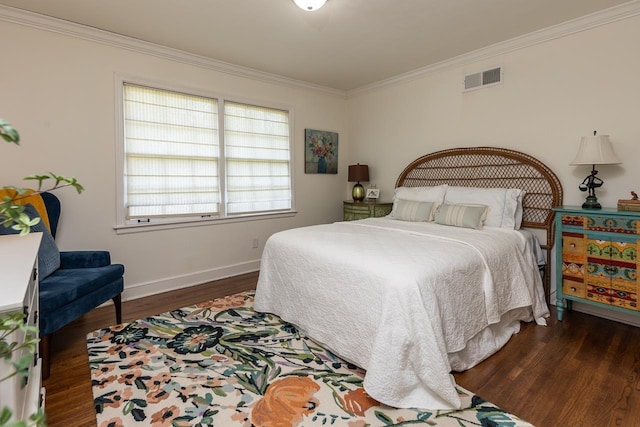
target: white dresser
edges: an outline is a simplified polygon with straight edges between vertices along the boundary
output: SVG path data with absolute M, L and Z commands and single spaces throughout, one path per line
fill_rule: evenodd
M 32 233 L 24 236 L 14 235 L 0 236 L 0 318 L 15 312 L 22 312 L 26 314 L 25 320 L 29 325 L 38 326 L 38 302 L 37 255 L 42 233 Z M 13 414 L 12 420 L 27 420 L 31 414 L 35 414 L 43 404 L 44 393 L 41 389 L 41 365 L 37 345 L 36 351 L 29 366 L 29 374 L 26 381 L 16 376 L 4 381 L 0 382 L 0 408 L 6 407 L 10 408 Z M 13 367 L 7 362 L 0 359 L 0 378 L 4 378 L 8 374 L 13 372 Z M 17 331 L 7 338 L 8 342 L 23 342 L 25 334 L 21 331 Z M 28 351 L 24 349 L 13 353 L 13 360 L 16 361 Z

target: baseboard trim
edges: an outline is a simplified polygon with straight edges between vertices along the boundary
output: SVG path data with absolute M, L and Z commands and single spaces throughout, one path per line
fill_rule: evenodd
M 129 301 L 170 291 L 182 289 L 198 285 L 212 281 L 219 280 L 247 273 L 258 271 L 260 266 L 260 260 L 256 260 L 247 262 L 183 275 L 152 281 L 128 285 L 125 278 L 125 289 L 123 293 L 123 301 Z
M 588 304 L 581 303 L 577 301 L 572 301 L 572 311 L 583 313 L 626 324 L 633 326 L 640 327 L 640 317 L 622 312 L 611 310 Z M 554 290 L 551 294 L 551 305 L 557 306 L 557 302 L 556 298 L 557 292 Z M 569 314 L 565 311 L 565 316 Z
M 640 326 L 640 318 L 634 315 L 612 310 L 609 310 L 587 304 L 582 304 L 576 301 L 573 301 L 572 310 L 583 313 L 596 316 L 610 320 L 615 321 L 637 327 Z

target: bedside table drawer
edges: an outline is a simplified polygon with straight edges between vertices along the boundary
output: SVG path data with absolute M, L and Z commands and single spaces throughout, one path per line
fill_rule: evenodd
M 373 216 L 376 217 L 381 217 L 386 216 L 390 214 L 392 209 L 392 205 L 390 204 L 386 204 L 384 205 L 375 205 L 373 208 Z
M 605 216 L 593 215 L 585 219 L 585 227 L 587 230 L 596 231 L 608 232 L 634 235 L 639 233 L 638 226 L 640 221 L 626 217 Z
M 571 280 L 564 279 L 562 285 L 563 293 L 566 295 L 577 296 L 575 297 L 586 298 L 586 287 L 584 282 L 580 282 Z
M 565 255 L 574 255 L 579 256 L 581 260 L 584 258 L 585 242 L 585 237 L 583 234 L 573 233 L 562 233 L 562 245 L 563 259 Z
M 577 215 L 567 215 L 565 214 L 561 216 L 561 221 L 560 223 L 564 226 L 573 226 L 584 227 L 585 225 L 585 219 L 583 216 Z
M 368 218 L 371 216 L 370 210 L 368 206 L 350 205 L 344 205 L 343 218 L 346 221 L 358 220 Z
M 355 215 L 365 215 L 368 217 L 370 213 L 370 209 L 369 206 L 365 205 L 357 205 L 353 204 L 351 205 L 345 205 L 344 208 L 344 212 L 347 213 Z
M 382 217 L 387 215 L 391 212 L 393 205 L 392 203 L 362 201 L 364 202 L 353 202 L 345 201 L 343 204 L 343 217 L 344 221 L 357 220 L 374 217 Z

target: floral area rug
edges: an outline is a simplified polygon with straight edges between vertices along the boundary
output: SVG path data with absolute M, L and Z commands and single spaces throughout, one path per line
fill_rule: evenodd
M 246 292 L 124 324 L 98 330 L 88 335 L 87 342 L 98 427 L 137 426 L 303 427 L 326 426 L 362 427 L 369 426 L 531 426 L 525 422 L 460 387 L 458 391 L 463 401 L 463 409 L 449 411 L 422 409 L 397 409 L 385 406 L 368 396 L 362 387 L 364 371 L 346 362 L 299 333 L 295 327 L 275 316 L 252 311 L 253 293 Z

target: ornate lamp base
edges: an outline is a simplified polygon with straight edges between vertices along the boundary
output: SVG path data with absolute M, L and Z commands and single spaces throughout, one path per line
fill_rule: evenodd
M 582 208 L 587 209 L 600 209 L 602 208 L 600 204 L 595 196 L 588 196 L 585 201 L 582 205 Z
M 359 183 L 355 184 L 352 190 L 352 197 L 354 201 L 363 201 L 365 196 L 365 191 L 363 186 L 358 182 Z

